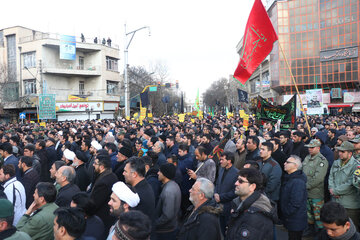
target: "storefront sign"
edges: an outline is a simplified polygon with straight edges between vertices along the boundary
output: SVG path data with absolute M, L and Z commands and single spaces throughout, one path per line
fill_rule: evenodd
M 360 101 L 360 92 L 344 92 L 344 103 L 359 103 Z
M 103 102 L 57 102 L 56 105 L 56 111 L 59 112 L 78 112 L 76 111 L 85 112 L 87 108 L 88 109 L 92 111 L 103 111 Z
M 351 47 L 339 49 L 336 49 L 325 51 L 320 52 L 320 60 L 321 62 L 326 61 L 340 60 L 342 59 L 357 58 L 358 56 L 358 48 L 357 46 L 355 47 Z

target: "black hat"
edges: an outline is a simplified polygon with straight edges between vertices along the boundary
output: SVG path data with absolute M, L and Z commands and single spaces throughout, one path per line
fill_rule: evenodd
M 47 139 L 47 141 L 50 141 L 54 143 L 55 145 L 56 143 L 55 139 L 50 137 L 50 138 Z
M 144 135 L 145 134 L 151 137 L 152 136 L 154 135 L 154 131 L 152 129 L 148 129 L 144 131 Z
M 160 170 L 160 171 L 166 178 L 170 179 L 170 180 L 174 178 L 176 173 L 176 167 L 174 165 L 170 163 L 168 163 L 161 165 Z
M 75 152 L 76 158 L 77 158 L 83 162 L 86 163 L 88 162 L 88 160 L 84 153 L 82 151 L 78 150 Z
M 130 149 L 126 147 L 121 147 L 123 148 L 120 148 L 119 152 L 123 155 L 127 157 L 128 158 L 132 157 L 133 154 L 132 153 L 131 149 Z
M 160 135 L 159 137 L 164 143 L 166 140 L 166 136 L 164 135 Z

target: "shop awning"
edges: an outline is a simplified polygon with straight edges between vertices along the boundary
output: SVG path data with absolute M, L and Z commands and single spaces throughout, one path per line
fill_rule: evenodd
M 355 105 L 353 104 L 328 104 L 328 107 L 331 108 L 339 108 L 352 107 Z
M 360 104 L 354 104 L 353 109 L 352 107 L 352 112 L 360 112 Z

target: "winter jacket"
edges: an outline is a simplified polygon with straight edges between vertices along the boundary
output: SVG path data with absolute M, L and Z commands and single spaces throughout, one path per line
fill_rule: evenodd
M 360 196 L 357 191 L 357 188 L 353 184 L 353 174 L 357 168 L 359 164 L 357 160 L 353 157 L 343 166 L 340 159 L 336 160 L 331 168 L 329 178 L 329 189 L 332 189 L 334 194 L 340 196 L 339 198 L 334 198 L 334 200 L 342 205 L 346 208 L 353 209 L 360 209 Z
M 286 155 L 280 150 L 280 149 L 279 147 L 276 151 L 271 154 L 271 157 L 276 161 L 277 161 L 283 172 L 284 172 L 284 164 L 287 159 Z
M 78 186 L 72 183 L 70 183 L 60 188 L 57 195 L 55 203 L 60 207 L 70 207 L 70 204 L 72 200 L 72 197 L 79 192 L 80 192 L 80 190 Z
M 247 150 L 246 149 L 242 152 L 239 152 L 239 150 L 235 150 L 237 151 L 234 153 L 235 160 L 234 161 L 234 165 L 238 170 L 242 169 L 245 164 L 245 159 L 247 154 Z
M 0 239 L 9 240 L 31 240 L 31 238 L 27 233 L 20 231 L 19 231 L 14 227 L 12 227 L 8 229 L 1 232 L 0 233 Z
M 265 192 L 268 197 L 272 200 L 275 201 L 279 200 L 280 194 L 281 181 L 282 171 L 279 165 L 275 160 L 271 157 L 265 161 L 260 160 L 256 161 L 259 163 L 261 172 L 265 175 L 267 182 L 266 180 Z
M 260 157 L 260 153 L 258 148 L 253 151 L 252 152 L 248 150 L 247 153 L 245 160 L 246 161 L 251 160 L 255 160 L 255 161 L 259 159 Z
M 98 175 L 91 190 L 90 194 L 90 198 L 94 201 L 95 205 L 95 213 L 103 222 L 107 232 L 113 223 L 114 223 L 115 219 L 114 217 L 110 216 L 110 211 L 108 203 L 110 199 L 110 195 L 112 194 L 112 185 L 118 181 L 117 176 L 109 169 Z
M 320 148 L 320 153 L 327 159 L 329 164 L 329 168 L 331 167 L 334 161 L 334 154 L 332 150 L 326 145 L 325 144 L 327 140 L 328 137 L 326 133 L 320 131 L 315 134 L 315 137 L 319 138 L 321 140 L 322 144 Z
M 14 209 L 14 220 L 13 224 L 15 227 L 21 217 L 26 211 L 26 195 L 24 186 L 15 178 L 17 177 L 14 177 L 8 180 L 3 184 L 4 192 L 6 195 L 8 200 L 13 203 Z M 15 200 L 14 198 L 15 195 Z
M 76 176 L 74 182 L 74 184 L 78 186 L 81 191 L 86 191 L 87 188 L 90 183 L 90 177 L 88 176 L 88 172 L 86 168 L 85 164 L 81 164 L 75 168 Z
M 209 179 L 210 181 L 214 183 L 215 179 L 216 171 L 216 166 L 215 162 L 211 159 L 208 159 L 203 162 L 198 162 L 198 167 L 202 164 L 203 164 L 196 174 L 198 179 L 199 178 L 201 177 Z
M 308 192 L 308 198 L 317 199 L 323 199 L 324 197 L 324 185 L 325 177 L 327 173 L 328 169 L 328 162 L 326 158 L 320 153 L 318 153 L 318 154 L 314 156 L 308 155 L 303 162 L 303 169 L 302 169 L 307 178 L 307 182 L 306 184 Z
M 189 177 L 187 173 L 187 169 L 192 169 L 193 171 L 193 158 L 189 153 L 183 156 L 179 156 L 178 161 L 178 165 L 177 167 L 180 171 L 182 175 L 182 181 L 180 185 L 180 188 L 183 195 L 184 195 L 188 194 L 190 189 L 192 186 L 194 181 L 191 178 L 189 181 Z
M 138 184 L 134 186 L 135 191 L 138 193 L 140 200 L 139 204 L 134 208 L 134 210 L 138 210 L 142 212 L 149 217 L 151 221 L 153 221 L 155 216 L 155 198 L 154 193 L 151 187 L 146 181 L 145 179 L 141 180 Z
M 200 206 L 195 210 L 193 206 L 189 207 L 187 216 L 185 221 L 178 234 L 178 240 L 218 240 L 222 239 L 222 237 L 219 220 L 219 216 L 222 211 L 221 206 L 217 205 L 212 201 L 208 200 Z
M 53 231 L 54 220 L 55 218 L 54 211 L 59 207 L 54 203 L 47 203 L 34 212 L 31 216 L 24 214 L 21 218 L 19 222 L 16 226 L 18 230 L 25 232 L 34 240 L 51 240 L 54 238 Z
M 177 216 L 179 212 L 180 208 L 181 198 L 181 192 L 178 184 L 171 180 L 162 186 L 162 190 L 156 208 L 156 215 L 155 226 L 156 232 L 167 232 L 174 231 L 177 227 Z
M 161 187 L 162 183 L 158 180 L 158 175 L 159 169 L 156 167 L 151 167 L 146 173 L 145 178 L 148 183 L 151 187 L 154 193 L 155 201 L 155 206 L 158 202 L 161 191 Z
M 273 225 L 275 220 L 277 219 L 276 208 L 273 207 L 269 199 L 264 195 L 257 191 L 256 191 L 243 201 L 240 204 L 231 215 L 226 234 L 226 239 L 229 240 L 247 239 L 252 240 L 273 240 Z
M 40 179 L 38 174 L 32 167 L 25 172 L 23 177 L 21 181 L 24 187 L 26 195 L 26 208 L 27 208 L 31 205 L 34 200 L 33 194 L 34 194 L 36 187 L 37 183 L 41 180 Z
M 219 194 L 220 199 L 220 203 L 223 204 L 224 207 L 222 215 L 230 215 L 231 205 L 231 201 L 238 196 L 235 193 L 235 183 L 237 180 L 238 176 L 238 172 L 239 170 L 233 166 L 232 167 L 228 169 L 226 175 L 225 173 L 225 169 L 220 167 L 218 177 L 216 183 L 215 190 L 214 192 Z
M 299 156 L 302 160 L 303 161 L 308 154 L 309 154 L 308 149 L 309 148 L 305 147 L 305 143 L 303 141 L 299 141 L 301 142 L 293 143 L 293 149 L 291 154 L 294 155 L 295 155 Z
M 281 193 L 280 204 L 284 225 L 289 231 L 302 231 L 306 228 L 307 224 L 307 199 L 306 180 L 306 176 L 301 170 L 297 170 L 291 174 L 285 174 L 283 178 L 281 189 Z
M 283 151 L 287 158 L 290 156 L 293 151 L 293 143 L 289 138 L 286 143 L 283 145 L 281 145 L 281 150 Z
M 20 179 L 22 178 L 20 169 L 18 167 L 18 162 L 19 164 L 18 158 L 13 155 L 12 155 L 8 156 L 8 157 L 4 159 L 4 165 L 7 165 L 12 164 L 15 168 L 16 173 L 16 177 L 18 180 L 22 180 Z

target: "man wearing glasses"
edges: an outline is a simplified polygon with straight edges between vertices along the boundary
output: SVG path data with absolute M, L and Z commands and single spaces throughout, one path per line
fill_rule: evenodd
M 229 222 L 226 235 L 226 239 L 252 239 L 273 240 L 273 226 L 276 215 L 276 211 L 271 204 L 270 200 L 263 194 L 259 190 L 263 182 L 262 175 L 258 170 L 251 168 L 244 168 L 239 171 L 238 179 L 235 183 L 235 194 L 239 197 L 240 203 L 233 213 Z

